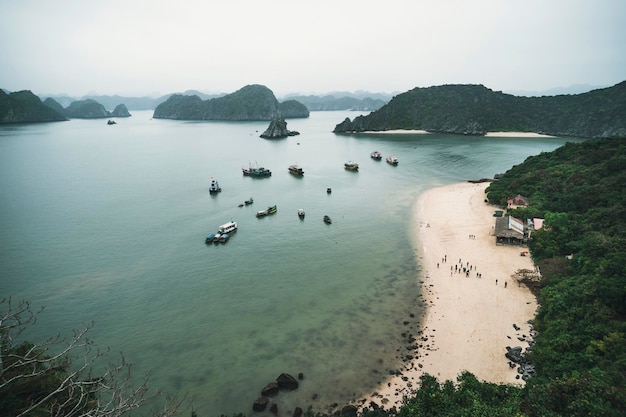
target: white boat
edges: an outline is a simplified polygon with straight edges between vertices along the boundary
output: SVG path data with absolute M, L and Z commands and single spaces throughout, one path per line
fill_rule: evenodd
M 218 234 L 226 234 L 231 233 L 237 230 L 237 223 L 233 221 L 231 221 L 227 223 L 220 226 L 219 225 Z
M 216 180 L 212 178 L 211 181 L 210 188 L 209 186 L 209 191 L 211 194 L 220 192 L 222 191 L 217 180 Z
M 397 166 L 398 164 L 398 158 L 395 156 L 389 156 L 386 158 L 386 162 L 392 165 Z
M 305 217 L 305 213 L 304 209 L 300 208 L 299 210 L 298 208 L 298 215 L 301 219 Z
M 373 151 L 370 155 L 372 159 L 376 160 L 380 160 L 382 159 L 382 155 L 381 152 L 377 151 Z

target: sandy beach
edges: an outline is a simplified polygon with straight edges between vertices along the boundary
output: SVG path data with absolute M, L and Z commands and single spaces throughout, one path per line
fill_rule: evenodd
M 423 299 L 427 306 L 420 335 L 415 335 L 421 348 L 413 352 L 415 357 L 411 362 L 404 362 L 402 374 L 387 381 L 367 398 L 365 405 L 372 401 L 387 408 L 401 405 L 403 396 L 408 394 L 418 386 L 420 376 L 427 373 L 437 377 L 439 381 L 454 380 L 464 370 L 470 371 L 480 380 L 497 383 L 523 384 L 515 368 L 511 369 L 505 356 L 507 346 L 529 346 L 524 339 L 529 337 L 530 325 L 526 322 L 533 317 L 537 306 L 535 298 L 529 290 L 510 277 L 519 269 L 534 269 L 529 256 L 520 256 L 520 247 L 496 246 L 495 241 L 493 212 L 496 208 L 485 203 L 485 190 L 489 183 L 460 183 L 429 190 L 420 197 L 413 211 L 414 244 L 421 266 L 419 280 L 423 289 Z
M 490 137 L 515 137 L 536 138 L 540 138 L 553 137 L 553 136 L 530 132 L 506 132 L 502 131 L 500 132 L 488 132 L 483 136 Z M 397 129 L 392 130 L 378 131 L 370 131 L 358 132 L 361 134 L 425 134 L 429 134 L 433 133 L 425 130 Z

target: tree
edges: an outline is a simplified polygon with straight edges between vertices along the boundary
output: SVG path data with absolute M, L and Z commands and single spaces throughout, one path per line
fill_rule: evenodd
M 131 371 L 131 366 L 122 355 L 118 363 L 107 365 L 99 375 L 94 375 L 93 370 L 108 353 L 109 349 L 101 351 L 87 335 L 93 323 L 73 332 L 72 337 L 64 338 L 59 334 L 39 344 L 20 340 L 24 330 L 34 325 L 43 308 L 35 311 L 27 300 L 14 305 L 9 297 L 0 301 L 0 385 L 0 414 L 18 417 L 26 416 L 101 417 L 117 417 L 143 406 L 154 399 L 164 402 L 160 409 L 152 412 L 153 416 L 166 417 L 176 415 L 181 403 L 156 391 L 150 391 L 147 385 L 149 374 L 136 386 Z

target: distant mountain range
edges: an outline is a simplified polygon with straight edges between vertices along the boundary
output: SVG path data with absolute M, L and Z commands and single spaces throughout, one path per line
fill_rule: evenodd
M 338 92 L 327 95 L 288 95 L 283 98 L 284 101 L 295 100 L 305 105 L 309 111 L 355 110 L 362 111 L 374 111 L 389 101 L 392 96 L 388 94 L 360 92 L 355 93 L 345 92 Z M 153 110 L 166 101 L 173 95 L 190 96 L 196 96 L 203 100 L 208 100 L 225 96 L 227 93 L 211 94 L 203 93 L 197 90 L 188 90 L 184 92 L 168 94 L 157 98 L 147 97 L 137 97 L 113 95 L 88 95 L 78 98 L 65 95 L 44 95 L 43 98 L 52 98 L 64 107 L 69 106 L 73 101 L 90 99 L 101 103 L 106 109 L 112 109 L 122 102 L 130 110 Z
M 590 91 L 582 94 L 535 97 L 520 97 L 493 91 L 482 85 L 446 85 L 424 88 L 417 88 L 396 96 L 387 104 L 369 115 L 357 117 L 353 120 L 347 119 L 337 125 L 333 131 L 340 133 L 402 129 L 461 134 L 478 135 L 496 131 L 513 131 L 541 133 L 556 136 L 594 138 L 599 137 L 626 137 L 626 81 L 612 87 Z

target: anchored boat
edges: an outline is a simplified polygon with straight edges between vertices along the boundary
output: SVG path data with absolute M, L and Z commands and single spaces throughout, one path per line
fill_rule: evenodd
M 259 211 L 256 213 L 256 217 L 263 217 L 271 214 L 275 214 L 277 211 L 277 207 L 276 205 L 268 207 L 266 210 L 263 210 Z
M 292 174 L 298 176 L 303 176 L 304 174 L 304 172 L 302 168 L 297 165 L 291 165 L 288 167 L 288 171 Z
M 358 171 L 359 167 L 358 163 L 352 162 L 353 161 L 348 161 L 344 163 L 344 165 L 345 169 L 353 171 Z
M 250 164 L 248 168 L 246 168 L 242 167 L 242 172 L 244 176 L 259 177 L 267 177 L 271 176 L 271 171 L 262 167 L 254 167 Z
M 209 189 L 210 194 L 214 194 L 222 191 L 221 187 L 219 185 L 218 181 L 213 178 L 212 177 L 211 182 Z
M 386 158 L 386 162 L 392 165 L 397 166 L 398 164 L 398 158 L 395 156 L 389 156 Z

